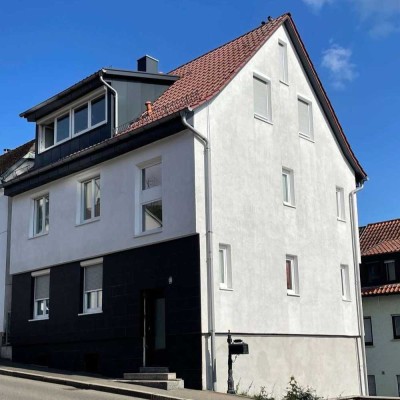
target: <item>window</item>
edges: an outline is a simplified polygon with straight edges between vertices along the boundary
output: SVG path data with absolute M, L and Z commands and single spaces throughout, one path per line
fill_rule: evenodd
M 342 299 L 345 300 L 350 300 L 350 290 L 349 273 L 349 269 L 348 265 L 342 265 L 340 266 L 341 280 L 341 285 Z
M 34 289 L 34 296 L 33 319 L 47 319 L 49 315 L 49 297 L 50 275 L 50 270 L 46 270 L 32 273 Z
M 82 222 L 93 220 L 100 217 L 100 205 L 101 201 L 100 192 L 100 177 L 96 177 L 81 183 L 81 216 Z
M 300 135 L 313 140 L 313 134 L 312 111 L 312 106 L 310 102 L 304 99 L 299 97 L 298 100 L 299 125 L 299 133 Z
M 395 261 L 393 260 L 389 260 L 384 262 L 385 264 L 387 280 L 388 282 L 392 282 L 396 281 L 396 270 Z
M 372 322 L 371 317 L 364 317 L 364 333 L 365 345 L 370 346 L 374 345 L 373 344 L 373 343 Z
M 287 44 L 279 39 L 279 53 L 280 73 L 280 80 L 285 83 L 288 83 L 288 69 L 287 48 Z
M 231 255 L 231 249 L 229 245 L 221 244 L 219 246 L 219 260 L 220 282 L 220 289 L 232 289 L 232 278 Z
M 337 219 L 343 221 L 345 220 L 345 212 L 344 193 L 344 189 L 340 187 L 336 187 L 336 203 L 337 215 Z
M 83 313 L 94 313 L 102 311 L 103 283 L 103 258 L 98 259 L 90 260 L 81 262 L 81 266 L 83 267 L 84 282 L 83 287 Z
M 33 228 L 33 236 L 41 235 L 47 233 L 49 229 L 49 194 L 39 197 L 34 200 L 34 207 Z
M 297 258 L 296 256 L 287 255 L 286 258 L 286 273 L 287 293 L 290 295 L 298 295 L 299 293 L 298 265 Z
M 400 396 L 400 375 L 396 375 L 397 382 L 397 386 L 398 396 Z
M 376 396 L 376 389 L 375 376 L 373 375 L 368 375 L 368 391 L 370 396 Z
M 162 170 L 161 161 L 158 160 L 141 168 L 141 174 L 140 181 L 141 179 L 140 202 L 140 226 L 141 224 L 140 232 L 146 232 L 160 230 L 163 226 L 162 203 Z
M 285 169 L 287 168 L 282 168 L 282 175 L 283 197 L 283 201 L 285 205 L 289 205 L 293 206 L 295 205 L 294 186 L 294 175 L 293 170 Z
M 107 106 L 106 93 L 101 94 L 97 93 L 90 95 L 88 99 L 82 103 L 71 106 L 55 116 L 39 123 L 39 137 L 40 151 L 43 151 L 67 140 L 76 135 L 81 134 L 102 124 L 107 122 L 106 110 Z
M 377 262 L 370 262 L 372 263 L 367 263 L 367 267 L 368 285 L 373 285 L 379 283 L 381 280 L 381 268 L 379 263 Z
M 393 315 L 392 318 L 393 331 L 394 339 L 400 339 L 400 315 Z
M 262 77 L 258 75 L 254 75 L 253 78 L 254 102 L 254 113 L 255 117 L 268 122 L 272 122 L 271 99 L 271 85 L 270 81 L 266 78 Z

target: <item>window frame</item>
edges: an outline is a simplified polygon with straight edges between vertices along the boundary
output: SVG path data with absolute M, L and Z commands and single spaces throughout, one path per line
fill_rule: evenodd
M 82 315 L 101 313 L 103 312 L 103 301 L 104 279 L 104 268 L 103 257 L 98 258 L 80 262 L 80 266 L 83 268 L 83 272 L 82 301 L 83 301 L 82 306 Z M 86 284 L 86 277 L 87 269 L 93 267 L 99 266 L 100 264 L 102 268 L 102 280 L 101 289 L 91 290 L 85 290 Z M 98 305 L 100 300 L 100 306 L 91 308 L 87 307 L 87 293 L 96 293 L 97 303 Z
M 164 228 L 163 197 L 162 185 L 163 179 L 163 164 L 161 156 L 159 156 L 145 162 L 137 165 L 137 175 L 136 173 L 137 181 L 136 185 L 137 199 L 137 208 L 136 229 L 136 236 L 140 236 L 150 234 L 161 232 Z M 157 202 L 161 202 L 161 209 L 162 217 L 160 221 L 161 225 L 162 226 L 147 230 L 144 229 L 144 207 L 149 204 Z M 143 189 L 142 182 L 143 184 L 143 174 L 145 169 L 156 165 L 160 165 L 161 173 L 161 181 L 159 185 L 151 187 L 147 189 Z
M 253 78 L 252 82 L 253 86 L 253 110 L 254 118 L 261 120 L 268 123 L 272 124 L 273 121 L 272 116 L 272 96 L 271 79 L 268 77 L 258 72 L 253 72 Z M 255 89 L 254 80 L 258 80 L 266 85 L 266 95 L 267 105 L 266 116 L 256 112 L 255 107 L 256 98 L 255 97 Z
M 365 346 L 373 346 L 374 343 L 373 336 L 372 318 L 369 316 L 365 316 L 363 320 L 364 322 L 364 338 Z M 365 320 L 369 320 L 369 327 L 371 339 L 371 341 L 367 341 L 366 338 Z
M 299 95 L 297 95 L 297 99 L 298 121 L 298 132 L 300 137 L 307 139 L 313 142 L 314 140 L 314 131 L 312 101 L 303 96 Z M 308 105 L 308 112 L 309 128 L 309 132 L 308 134 L 303 132 L 301 132 L 300 122 L 299 101 Z
M 231 246 L 227 244 L 220 243 L 219 246 L 218 260 L 219 268 L 219 288 L 223 290 L 233 290 L 232 268 L 231 257 Z M 222 280 L 221 267 L 221 260 L 220 255 L 222 251 L 223 265 L 223 272 L 224 280 Z
M 295 198 L 294 177 L 294 171 L 291 169 L 284 167 L 282 167 L 282 178 L 283 200 L 283 204 L 287 206 L 295 207 L 296 203 L 295 202 Z M 287 191 L 287 196 L 288 200 L 286 202 L 285 198 L 285 194 Z M 287 177 L 285 181 L 283 179 L 284 174 Z M 283 183 L 286 182 L 286 187 Z
M 342 300 L 347 301 L 351 301 L 350 284 L 350 275 L 349 266 L 346 264 L 341 264 L 340 266 L 341 286 L 342 296 Z
M 344 188 L 339 186 L 336 186 L 336 212 L 337 220 L 340 221 L 344 222 L 346 221 L 346 217 L 345 202 Z
M 100 174 L 97 174 L 91 177 L 83 179 L 79 181 L 80 199 L 79 224 L 83 224 L 98 220 L 101 218 L 101 178 Z M 92 199 L 91 200 L 91 217 L 86 219 L 84 218 L 85 214 L 85 184 L 91 182 L 91 191 L 92 191 L 91 195 Z M 100 206 L 99 215 L 95 216 L 95 189 L 97 179 L 100 184 L 99 186 L 100 190 L 99 189 L 100 195 Z
M 391 315 L 392 319 L 393 337 L 393 339 L 400 339 L 400 322 L 399 323 L 399 331 L 397 334 L 396 331 L 396 319 L 398 319 L 400 320 L 400 315 L 398 314 L 395 314 Z
M 49 192 L 47 192 L 32 198 L 32 220 L 30 232 L 30 238 L 38 237 L 49 234 L 50 218 L 50 199 Z M 43 199 L 44 201 L 44 211 L 42 215 L 42 230 L 39 232 L 37 232 L 37 223 L 38 203 Z M 48 206 L 46 208 L 46 197 Z M 47 227 L 46 226 L 46 219 L 48 220 Z M 47 210 L 47 215 L 45 214 Z
M 286 286 L 287 294 L 289 296 L 300 296 L 299 278 L 298 265 L 298 257 L 294 255 L 288 254 L 286 254 L 285 261 Z M 288 261 L 290 264 L 290 280 L 292 288 L 288 288 L 288 282 L 289 284 L 288 275 Z
M 50 268 L 45 270 L 37 271 L 31 273 L 31 277 L 33 278 L 33 315 L 32 320 L 36 321 L 37 320 L 45 320 L 49 319 L 49 314 L 50 292 Z M 48 286 L 49 295 L 48 297 L 36 298 L 36 288 L 37 278 L 49 275 L 49 288 Z M 45 310 L 44 314 L 38 314 L 38 302 L 44 302 L 45 306 Z
M 289 84 L 288 73 L 288 57 L 287 44 L 284 40 L 278 39 L 279 62 L 280 68 L 280 82 L 281 82 L 287 85 Z
M 40 154 L 72 139 L 73 138 L 85 133 L 107 123 L 108 121 L 108 90 L 104 86 L 99 89 L 94 91 L 63 108 L 37 121 L 38 131 L 38 153 Z M 88 124 L 87 128 L 77 133 L 74 133 L 75 120 L 74 119 L 75 111 L 86 104 L 88 105 Z M 104 96 L 105 102 L 105 119 L 91 126 L 91 113 L 92 103 Z M 57 120 L 65 116 L 68 115 L 69 121 L 69 134 L 67 138 L 57 141 Z M 54 138 L 53 145 L 46 148 L 44 147 L 45 137 L 45 126 L 54 123 Z

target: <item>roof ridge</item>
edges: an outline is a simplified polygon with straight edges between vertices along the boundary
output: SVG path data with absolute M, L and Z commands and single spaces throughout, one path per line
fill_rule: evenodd
M 286 18 L 291 16 L 292 15 L 288 12 L 285 13 L 259 26 L 246 32 L 241 35 L 206 52 L 200 55 L 195 58 L 190 60 L 183 64 L 175 68 L 167 73 L 168 75 L 173 73 L 175 71 L 182 68 L 191 63 L 205 56 L 234 42 L 262 28 L 271 23 L 272 23 L 278 19 L 286 19 Z
M 383 221 L 380 221 L 369 223 L 363 227 L 367 228 L 369 226 L 373 225 L 384 224 L 397 221 L 400 221 L 400 218 L 396 218 L 392 219 Z

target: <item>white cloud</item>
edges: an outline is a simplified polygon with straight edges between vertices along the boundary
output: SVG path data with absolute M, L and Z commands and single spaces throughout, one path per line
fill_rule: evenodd
M 329 49 L 323 51 L 322 66 L 328 69 L 330 73 L 330 77 L 333 85 L 336 89 L 344 89 L 346 84 L 353 81 L 358 75 L 356 71 L 356 65 L 352 63 L 350 59 L 352 55 L 352 51 L 348 48 L 345 48 L 333 43 Z
M 369 34 L 374 37 L 384 37 L 395 32 L 400 32 L 400 0 L 350 0 L 353 6 L 363 23 L 368 25 Z
M 319 11 L 325 4 L 332 3 L 333 0 L 303 0 L 303 2 L 310 6 L 315 11 Z

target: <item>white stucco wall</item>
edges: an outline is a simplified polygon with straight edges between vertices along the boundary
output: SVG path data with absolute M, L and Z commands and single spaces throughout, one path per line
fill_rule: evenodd
M 368 375 L 375 375 L 377 395 L 382 396 L 399 396 L 396 374 L 400 376 L 400 339 L 393 339 L 392 315 L 400 315 L 400 295 L 389 295 L 389 296 L 363 297 L 363 305 L 364 317 L 371 317 L 373 337 L 373 346 L 366 346 Z
M 48 267 L 76 260 L 80 260 L 195 233 L 193 142 L 193 136 L 184 132 L 98 165 L 90 169 L 67 177 L 14 197 L 13 204 L 11 259 L 11 273 L 14 274 Z M 135 236 L 135 225 L 139 210 L 135 195 L 139 178 L 137 165 L 157 157 L 162 157 L 162 178 L 163 228 L 162 232 L 139 236 Z M 78 199 L 77 201 L 79 182 L 83 179 L 93 177 L 99 174 L 101 179 L 101 215 L 99 220 L 87 224 L 77 225 Z M 43 193 L 49 193 L 50 202 L 49 225 L 49 234 L 29 239 L 30 221 L 33 214 L 32 205 L 33 199 Z
M 4 190 L 0 188 L 0 332 L 4 332 L 5 314 L 5 303 L 6 281 L 6 269 L 7 247 L 8 216 L 8 198 L 4 196 Z
M 195 114 L 195 127 L 209 136 L 212 150 L 212 174 L 216 332 L 267 334 L 325 335 L 332 336 L 332 343 L 324 339 L 326 353 L 322 356 L 337 361 L 337 373 L 341 376 L 358 369 L 355 351 L 348 352 L 345 346 L 354 346 L 354 336 L 358 336 L 355 296 L 352 248 L 348 195 L 355 187 L 355 177 L 328 124 L 287 36 L 282 26 L 246 65 L 220 94 Z M 272 124 L 253 118 L 253 72 L 265 75 L 271 80 L 272 98 Z M 231 245 L 233 278 L 233 291 L 219 290 L 218 251 L 219 243 Z M 313 142 L 298 136 L 298 94 L 312 101 L 314 134 Z M 197 144 L 196 150 L 197 230 L 204 233 L 204 212 L 202 178 L 203 148 Z M 286 287 L 285 254 L 297 255 L 298 260 L 300 296 L 288 296 Z M 294 170 L 296 208 L 283 205 L 282 188 L 282 166 Z M 289 85 L 279 82 L 278 39 L 284 40 L 288 45 Z M 351 301 L 342 300 L 340 264 L 349 265 Z M 336 214 L 336 186 L 344 187 L 346 222 L 338 221 Z M 261 352 L 271 353 L 270 340 L 263 340 L 261 347 L 253 345 L 247 368 L 253 367 Z M 292 338 L 291 342 L 299 353 L 296 357 L 310 359 L 309 352 L 312 346 L 306 345 L 303 338 Z M 208 331 L 207 297 L 203 296 L 202 332 Z M 358 381 L 346 384 L 343 394 L 359 394 Z M 218 377 L 226 376 L 225 360 L 217 359 Z M 205 261 L 202 266 L 202 293 L 206 294 L 207 282 Z M 350 341 L 341 349 L 337 336 L 348 336 Z M 302 367 L 313 369 L 317 365 L 301 363 Z M 319 383 L 333 378 L 326 373 Z M 288 380 L 287 374 L 281 374 L 282 383 Z M 289 364 L 282 361 L 285 367 L 289 371 Z M 204 235 L 201 249 L 205 250 Z M 315 349 L 314 356 L 319 357 Z

